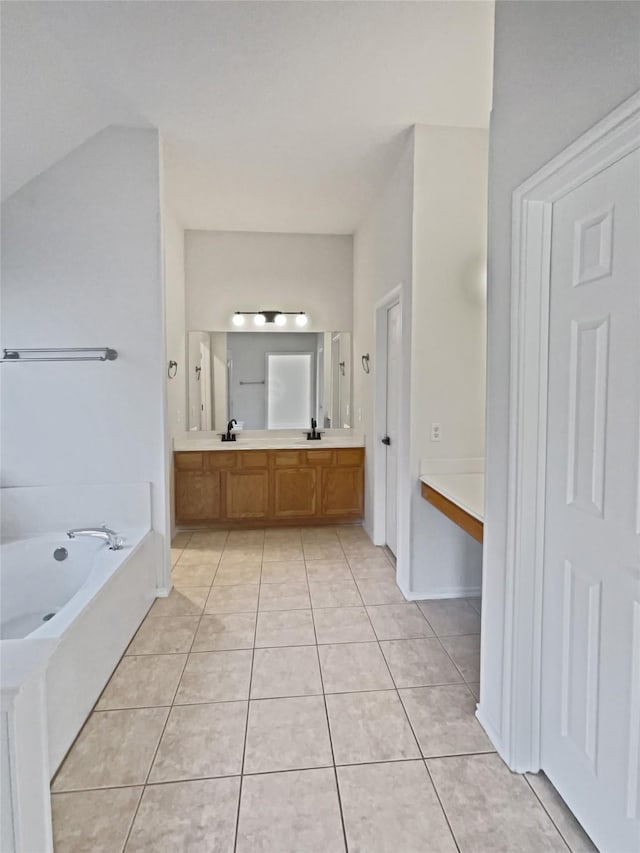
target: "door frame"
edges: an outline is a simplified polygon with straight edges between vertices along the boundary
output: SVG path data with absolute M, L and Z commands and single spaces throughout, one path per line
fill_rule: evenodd
M 498 737 L 484 717 L 481 700 L 477 715 L 511 769 L 520 772 L 541 770 L 542 623 L 546 460 L 551 232 L 553 203 L 640 146 L 640 93 L 636 93 L 555 157 L 514 191 L 512 201 L 511 327 L 510 334 L 511 357 L 509 423 L 509 474 L 507 488 L 507 529 L 502 698 L 502 733 Z M 496 667 L 483 643 L 481 651 L 483 672 Z
M 404 369 L 400 392 L 397 487 L 397 536 L 396 577 L 398 584 L 406 595 L 410 589 L 410 497 L 409 455 L 411 347 L 410 328 L 410 306 L 407 286 L 401 282 L 375 304 L 374 314 L 375 330 L 375 364 L 380 368 L 374 371 L 374 389 L 373 480 L 374 484 L 373 509 L 373 543 L 384 546 L 386 538 L 386 453 L 381 441 L 386 429 L 386 376 L 388 321 L 388 311 L 395 303 L 400 305 L 401 350 Z

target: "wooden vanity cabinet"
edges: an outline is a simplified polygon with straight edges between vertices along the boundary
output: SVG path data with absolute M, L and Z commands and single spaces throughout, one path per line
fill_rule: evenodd
M 322 524 L 358 520 L 363 516 L 364 492 L 364 448 L 319 448 L 307 449 L 212 451 L 176 451 L 174 455 L 176 523 L 181 524 L 202 524 L 240 526 L 259 523 L 269 527 L 301 522 Z

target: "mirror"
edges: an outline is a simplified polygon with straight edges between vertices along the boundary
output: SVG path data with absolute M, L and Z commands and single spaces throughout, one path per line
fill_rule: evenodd
M 249 430 L 282 429 L 308 429 L 313 416 L 321 429 L 351 427 L 351 332 L 224 332 L 190 331 L 188 335 L 188 366 L 189 430 L 206 430 L 225 431 L 228 421 L 233 417 L 241 428 Z

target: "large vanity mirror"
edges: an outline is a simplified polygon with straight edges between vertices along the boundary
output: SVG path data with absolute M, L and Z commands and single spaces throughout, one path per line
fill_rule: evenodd
M 309 429 L 313 417 L 320 429 L 352 427 L 351 380 L 351 332 L 222 332 L 192 331 L 188 333 L 189 401 L 189 430 L 212 430 L 224 432 L 230 419 L 235 419 L 240 427 L 247 430 L 284 429 Z

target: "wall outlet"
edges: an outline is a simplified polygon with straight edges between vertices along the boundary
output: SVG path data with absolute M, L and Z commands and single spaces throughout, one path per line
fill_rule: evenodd
M 431 442 L 439 442 L 441 439 L 441 427 L 440 423 L 432 422 L 431 427 Z

